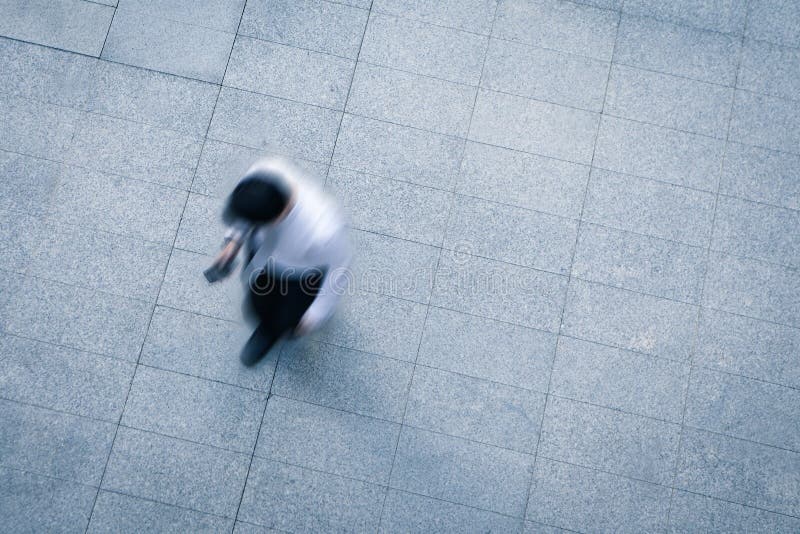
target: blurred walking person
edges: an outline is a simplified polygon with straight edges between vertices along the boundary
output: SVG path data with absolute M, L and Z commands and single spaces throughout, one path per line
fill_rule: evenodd
M 215 282 L 229 275 L 240 250 L 245 248 L 245 263 L 243 271 L 247 294 L 246 311 L 255 316 L 258 325 L 242 350 L 241 359 L 245 365 L 254 365 L 283 337 L 308 334 L 322 326 L 332 314 L 339 298 L 347 287 L 350 250 L 343 217 L 337 205 L 301 170 L 287 161 L 276 158 L 265 158 L 252 165 L 227 199 L 222 218 L 228 227 L 223 247 L 213 264 L 205 273 L 208 282 Z

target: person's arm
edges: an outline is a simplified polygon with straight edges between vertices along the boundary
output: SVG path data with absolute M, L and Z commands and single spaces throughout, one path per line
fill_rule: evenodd
M 231 273 L 233 264 L 250 229 L 248 224 L 241 222 L 236 222 L 230 227 L 226 233 L 223 247 L 218 254 L 209 268 L 204 271 L 205 278 L 211 283 L 216 282 L 225 278 Z
M 319 292 L 309 308 L 305 312 L 297 328 L 298 334 L 305 334 L 318 329 L 330 318 L 341 296 L 346 289 L 349 278 L 349 265 L 351 257 L 350 246 L 345 231 L 341 228 L 326 245 L 324 250 L 326 270 Z

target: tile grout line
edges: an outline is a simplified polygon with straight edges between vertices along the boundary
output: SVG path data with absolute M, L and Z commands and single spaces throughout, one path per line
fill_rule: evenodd
M 400 424 L 397 421 L 321 403 L 302 398 L 284 395 L 270 394 L 268 390 L 257 389 L 215 379 L 142 363 L 138 366 L 233 388 L 254 394 L 276 396 L 341 412 L 395 424 Z M 660 422 L 667 424 L 680 425 L 679 421 L 638 412 L 563 394 L 549 393 L 550 396 L 622 414 Z M 462 373 L 458 371 L 417 363 L 417 366 L 448 374 L 452 374 L 470 380 L 474 380 L 493 385 L 545 396 L 545 391 L 525 387 L 505 382 Z M 13 403 L 34 407 L 49 411 L 104 423 L 113 423 L 113 419 L 106 419 L 101 417 L 88 415 L 24 400 L 1 396 L 0 399 Z M 779 445 L 703 427 L 687 425 L 692 428 L 763 446 L 800 454 L 800 449 Z M 709 371 L 750 380 L 781 388 L 796 390 L 800 388 L 736 374 L 706 366 L 698 366 Z M 370 355 L 380 359 L 386 359 L 407 364 L 411 362 L 315 339 L 316 343 Z M 462 439 L 528 454 L 524 451 L 469 438 Z M 13 334 L 4 334 L 10 336 L 59 347 L 64 346 L 31 339 Z M 131 361 L 120 360 L 100 354 L 98 356 L 116 360 L 122 364 L 134 365 Z M 458 437 L 453 434 L 422 428 L 435 433 Z M 682 366 L 689 363 L 670 360 L 664 360 Z M 640 357 L 662 359 L 656 356 L 639 354 Z M 581 339 L 563 335 L 567 339 Z M 122 424 L 123 427 L 140 428 Z M 415 428 L 421 428 L 413 425 L 406 425 Z
M 344 107 L 341 109 L 288 97 L 225 84 L 224 77 L 219 83 L 187 77 L 181 75 L 93 56 L 85 56 L 95 60 L 134 68 L 166 76 L 180 78 L 198 83 L 224 87 L 243 92 L 335 112 L 345 112 L 351 115 L 410 128 L 434 134 L 457 139 L 468 139 L 463 136 L 395 122 L 385 119 L 345 111 Z M 476 85 L 443 78 L 385 64 L 334 56 L 351 61 L 363 63 L 393 71 L 436 80 L 446 83 L 465 86 L 526 100 L 565 108 L 595 115 L 599 115 L 603 111 L 553 101 L 538 97 L 480 86 L 481 82 Z M 661 75 L 730 89 L 767 97 L 776 98 L 790 102 L 797 102 L 792 99 L 739 87 L 720 84 L 623 63 L 615 62 L 614 65 Z M 725 136 L 718 136 L 634 118 L 611 114 L 606 112 L 607 116 L 686 134 L 723 141 Z M 72 106 L 43 101 L 51 105 L 115 118 L 119 117 L 91 111 L 81 110 Z M 303 48 L 268 40 L 243 36 L 249 38 L 287 47 L 307 51 Z M 797 155 L 798 153 L 756 145 L 747 145 L 760 148 Z M 149 123 L 141 123 L 188 135 L 185 131 L 160 126 Z M 54 49 L 48 46 L 12 38 L 6 38 L 31 45 Z M 563 51 L 554 49 L 543 49 L 559 53 L 568 54 Z M 83 55 L 78 53 L 55 48 L 65 53 Z M 596 60 L 610 66 L 610 61 Z M 530 45 L 519 43 L 529 47 L 542 48 Z M 21 97 L 35 101 L 40 100 Z
M 321 407 L 329 410 L 396 425 L 401 425 L 398 421 L 311 400 L 307 398 L 273 393 L 269 390 L 251 388 L 213 379 L 140 363 L 138 366 L 224 386 L 270 398 L 274 396 L 300 403 Z M 554 393 L 548 393 L 551 397 L 620 414 L 670 425 L 680 426 L 681 422 L 592 401 L 573 396 Z M 114 424 L 114 420 L 80 413 L 24 400 L 0 396 L 0 400 L 7 402 L 106 424 Z M 418 363 L 417 366 L 443 373 L 450 374 L 466 379 L 543 396 L 545 392 L 516 385 L 466 374 L 451 370 Z M 690 428 L 736 440 L 800 455 L 800 449 L 766 442 L 699 426 L 686 425 Z M 532 454 L 523 450 L 420 426 L 404 424 L 405 427 L 423 430 L 431 433 L 453 437 L 499 449 L 502 449 L 526 455 Z M 224 447 L 168 434 L 154 430 L 120 423 L 121 427 L 134 429 L 243 455 L 247 453 Z M 412 363 L 404 361 L 320 341 L 314 341 L 317 343 L 364 353 L 379 358 L 390 359 L 408 364 Z M 771 385 L 795 390 L 799 389 L 780 384 L 764 382 Z M 704 366 L 701 368 L 725 374 L 731 374 Z M 760 382 L 765 381 L 739 375 L 731 375 Z
M 728 147 L 735 106 L 736 92 L 732 95 L 723 154 L 719 165 L 717 186 L 714 199 L 704 273 L 701 282 L 698 307 L 689 360 L 689 368 L 684 395 L 678 443 L 676 447 L 675 462 L 673 469 L 669 502 L 667 511 L 665 528 L 669 529 L 672 513 L 676 484 L 681 463 L 681 455 L 684 444 L 685 429 L 687 429 L 686 418 L 693 375 L 695 367 L 694 360 L 698 349 L 701 321 L 703 316 L 705 289 L 707 280 L 709 276 L 713 238 L 717 215 L 723 171 Z M 734 85 L 738 84 L 744 53 L 744 44 L 751 7 L 750 0 L 746 0 L 744 26 L 740 42 Z
M 453 191 L 429 185 L 421 184 L 371 172 L 334 164 L 329 167 L 376 177 L 392 183 L 403 184 L 409 187 L 427 189 L 460 197 L 485 202 L 504 207 L 556 218 L 565 221 L 579 222 L 577 218 L 545 210 L 478 196 L 460 191 Z M 586 220 L 587 224 L 599 227 L 694 248 L 704 248 L 703 246 L 675 239 L 642 232 L 591 220 Z M 58 223 L 77 228 L 91 229 L 98 232 L 148 244 L 168 246 L 166 243 L 137 235 L 122 233 L 116 230 L 90 227 L 82 223 L 57 221 Z M 109 172 L 99 171 L 104 174 L 175 191 L 215 200 L 222 200 L 218 196 L 140 179 L 136 177 Z M 593 165 L 589 169 L 609 172 L 675 188 L 695 191 L 704 194 L 715 195 L 712 191 L 672 183 L 657 179 L 604 168 Z M 775 210 L 786 211 L 793 214 L 800 213 L 799 209 L 718 191 L 718 196 Z M 711 250 L 742 259 L 751 260 L 795 271 L 800 267 L 752 256 L 744 255 L 717 248 Z M 26 154 L 0 148 L 0 152 L 19 155 L 29 158 L 96 172 L 92 168 Z M 357 230 L 429 246 L 436 247 L 437 245 L 400 236 L 376 231 L 366 227 L 351 227 Z M 33 216 L 54 216 L 55 212 L 39 212 L 13 207 L 2 207 L 0 211 L 21 213 Z M 559 274 L 553 271 L 499 260 L 494 260 L 502 262 Z M 180 248 L 188 252 L 207 255 L 207 253 L 186 248 Z M 523 153 L 534 157 L 551 158 L 531 153 Z M 43 223 L 56 224 L 49 219 L 43 219 Z M 313 163 L 319 163 L 299 158 L 292 158 Z M 570 162 L 564 162 L 580 166 L 584 165 Z M 503 147 L 496 147 L 505 150 L 510 150 Z M 467 141 L 471 143 L 484 144 L 471 141 Z
M 0 335 L 12 337 L 106 359 L 124 364 L 136 364 L 129 359 L 98 351 L 59 343 L 34 337 L 0 328 Z M 560 337 L 587 343 L 631 354 L 646 360 L 656 360 L 677 365 L 687 365 L 688 360 L 673 358 L 658 354 L 643 352 L 626 347 L 575 335 L 561 333 Z M 710 365 L 696 365 L 700 368 L 714 372 L 791 390 L 800 390 L 800 386 L 775 381 L 752 375 L 739 373 Z M 197 374 L 140 362 L 140 366 L 168 372 L 255 392 L 265 393 L 264 389 L 258 389 Z M 502 320 L 431 304 L 431 307 L 532 331 L 555 336 L 554 332 L 509 322 Z M 460 376 L 482 380 L 487 382 L 533 392 L 545 393 L 537 390 L 502 381 L 487 379 L 432 365 L 417 364 L 426 368 L 455 374 Z M 313 338 L 314 342 L 404 363 L 411 363 L 410 361 L 380 353 L 340 344 L 322 339 Z M 155 308 L 163 308 L 182 313 L 236 325 L 242 324 L 231 320 L 211 316 L 158 303 Z M 767 322 L 773 325 L 797 330 L 787 325 Z M 727 312 L 722 312 L 748 319 L 760 320 Z M 720 311 L 714 308 L 704 307 L 705 310 Z M 629 412 L 634 415 L 642 415 L 633 412 Z
M 48 279 L 34 274 L 0 268 L 0 272 L 4 272 L 28 279 L 54 282 L 60 285 L 104 295 L 118 297 L 145 304 L 151 304 L 168 309 L 231 324 L 242 324 L 237 321 L 223 317 L 205 314 L 191 309 L 182 308 L 172 305 L 121 295 L 104 290 L 62 281 Z M 700 304 L 680 300 L 651 293 L 576 276 L 571 277 L 577 280 L 589 284 L 668 302 L 699 308 Z M 510 325 L 516 327 L 551 334 L 555 332 L 542 327 L 512 322 L 502 318 L 477 314 L 466 310 L 430 303 L 431 307 L 447 310 L 474 317 Z M 778 327 L 794 330 L 800 330 L 797 325 L 778 322 L 767 318 L 754 316 L 707 305 L 702 305 L 704 309 Z M 643 352 L 636 349 L 599 340 L 560 333 L 564 337 L 581 340 L 637 354 L 680 363 L 685 360 L 668 357 L 660 354 Z M 55 343 L 47 340 L 28 336 L 11 330 L 0 329 L 0 332 L 19 337 L 125 361 L 131 361 L 112 354 L 82 347 Z M 385 293 L 367 288 L 362 288 L 354 291 L 425 306 L 426 303 L 401 296 Z M 566 278 L 567 275 L 470 254 L 473 257 L 554 276 Z M 794 271 L 793 268 L 756 259 L 727 254 L 733 257 L 737 257 Z M 792 388 L 793 386 L 771 381 L 748 375 L 728 372 L 731 374 Z M 175 247 L 175 250 L 208 257 L 209 255 Z M 374 234 L 395 239 L 401 239 L 383 234 Z M 366 233 L 375 233 L 362 230 Z
M 328 160 L 322 187 L 326 191 L 330 171 L 335 154 L 344 118 L 351 93 L 364 41 L 371 17 L 373 0 L 371 0 L 364 23 L 364 27 L 356 56 L 353 62 L 353 67 L 345 99 L 342 105 L 341 114 L 331 150 L 330 156 Z
M 26 271 L 8 270 L 0 267 L 0 271 L 17 275 L 27 279 L 49 281 L 68 287 L 84 290 L 103 295 L 114 296 L 145 304 L 154 304 L 167 308 L 230 323 L 237 323 L 237 321 L 219 316 L 214 316 L 158 302 L 156 297 L 152 300 L 110 292 L 106 289 L 83 285 L 72 282 L 47 278 Z M 637 295 L 697 308 L 701 306 L 700 302 L 694 302 L 661 295 L 640 289 L 635 289 L 574 275 L 570 277 L 586 283 Z M 567 274 L 547 270 L 540 267 L 529 266 L 470 253 L 462 253 L 470 257 L 495 263 L 557 277 L 568 278 Z M 797 325 L 779 322 L 768 318 L 746 314 L 703 304 L 703 308 L 755 321 L 796 330 L 800 329 Z M 757 258 L 725 252 L 711 247 L 710 251 L 720 253 L 730 257 L 774 267 L 794 273 L 798 272 L 798 268 Z M 551 332 L 545 328 L 510 322 L 505 320 L 440 305 L 433 306 L 538 331 Z M 407 242 L 455 253 L 454 249 L 440 247 L 368 230 L 350 227 L 355 231 Z M 361 287 L 358 291 L 423 305 L 427 303 L 405 297 Z M 691 247 L 696 246 L 595 223 L 583 221 L 587 224 L 649 238 L 682 244 Z M 173 250 L 211 258 L 210 254 L 173 246 Z M 640 352 L 630 348 L 594 341 L 600 344 L 604 344 L 633 352 Z M 74 347 L 85 352 L 105 353 Z M 676 359 L 653 354 L 655 356 L 670 360 Z M 124 238 L 128 236 L 111 233 Z
M 272 396 L 272 389 L 276 375 L 277 375 L 280 358 L 283 352 L 284 346 L 282 345 L 276 359 L 269 385 L 265 395 L 264 406 L 259 423 L 259 426 L 253 444 L 253 449 L 251 453 L 246 474 L 242 486 L 242 490 L 238 501 L 231 532 L 234 532 L 236 523 L 240 512 L 247 486 L 251 469 L 256 455 L 256 451 L 270 399 Z
M 352 480 L 377 486 L 386 487 L 400 492 L 475 510 L 486 512 L 514 519 L 518 518 L 492 510 L 428 495 L 405 489 L 393 488 L 389 486 L 372 483 L 326 471 L 307 467 L 301 465 L 283 461 L 266 459 L 266 460 L 328 475 Z M 233 520 L 232 517 L 188 507 L 183 505 L 169 503 L 148 497 L 128 493 L 115 489 L 104 489 L 103 491 L 123 496 L 207 515 Z M 707 498 L 716 501 L 733 504 L 767 513 L 796 519 L 800 519 L 800 517 L 785 513 L 760 507 L 687 490 L 678 490 L 683 492 Z M 2 468 L 35 476 L 90 488 L 96 488 L 96 486 L 41 472 L 12 466 L 2 466 Z M 546 458 L 555 462 L 582 468 L 654 486 L 667 487 L 660 484 L 640 479 L 633 479 L 604 470 L 551 458 Z M 239 522 L 262 526 L 248 521 L 235 520 Z M 572 532 L 579 532 L 559 527 L 555 527 Z M 531 521 L 540 524 L 555 526 L 535 521 Z
M 485 34 L 402 15 L 377 10 L 373 12 L 378 14 L 438 28 L 456 31 L 480 37 L 485 37 L 526 47 L 609 64 L 609 60 L 509 38 Z M 697 32 L 714 34 L 726 37 L 740 37 L 744 41 L 764 43 L 774 47 L 798 51 L 800 47 L 750 37 L 746 38 L 736 32 L 721 32 L 713 29 L 697 27 L 652 15 L 641 15 L 630 13 L 623 13 L 619 10 L 608 9 L 578 2 L 574 0 L 565 0 L 572 3 L 604 11 L 619 13 L 627 17 L 650 20 Z M 186 79 L 216 85 L 220 84 L 206 80 L 135 65 L 80 52 L 10 36 L 0 35 L 1 38 L 101 60 Z M 733 85 L 710 81 L 679 74 L 671 73 L 630 64 L 617 62 L 618 65 L 696 82 L 724 87 L 791 101 L 798 101 L 792 98 L 771 93 L 757 91 Z M 318 49 L 314 49 L 253 35 L 236 33 L 236 35 L 251 39 L 352 61 L 353 58 Z M 471 85 L 429 75 L 425 75 L 395 67 L 376 63 L 369 63 L 391 69 L 464 85 Z M 335 2 L 324 0 L 328 3 L 336 4 L 366 11 L 366 9 Z M 204 26 L 199 27 L 224 33 L 230 32 Z M 115 8 L 115 13 L 118 6 L 109 6 L 105 4 L 97 4 Z M 583 108 L 575 108 L 590 111 Z
M 564 322 L 564 317 L 568 300 L 578 243 L 581 232 L 585 207 L 591 180 L 591 170 L 586 181 L 579 217 L 579 221 L 567 276 L 567 280 L 564 291 L 558 330 L 551 363 L 544 403 L 538 429 L 537 443 L 534 452 L 530 478 L 527 490 L 523 515 L 523 525 L 527 517 L 534 486 L 536 482 L 536 467 L 540 452 L 540 448 L 551 388 L 561 334 Z M 614 42 L 611 57 L 609 62 L 603 101 L 595 135 L 591 160 L 589 164 L 590 169 L 593 165 L 603 119 L 603 115 L 608 95 L 614 58 L 619 38 L 619 33 L 622 22 L 622 8 L 625 4 L 623 0 L 617 19 Z
M 175 246 L 180 228 L 189 198 L 189 191 L 186 196 L 172 244 L 170 253 L 163 272 L 156 297 L 153 301 L 149 319 L 146 326 L 133 372 L 111 443 L 91 509 L 84 534 L 88 532 L 105 476 L 124 415 L 139 365 L 155 312 L 157 304 L 166 276 Z M 214 105 L 211 112 L 201 148 L 194 168 L 190 190 L 193 185 L 198 170 L 203 149 L 205 145 L 219 98 L 223 87 L 220 82 Z M 226 72 L 232 54 L 233 46 L 232 42 L 225 68 Z M 244 13 L 244 6 L 243 4 L 239 24 Z
M 410 378 L 406 391 L 404 406 L 389 472 L 387 479 L 390 487 L 399 448 L 404 428 L 410 428 L 405 425 L 405 419 L 418 361 L 420 349 L 422 344 L 436 285 L 436 277 L 441 261 L 447 231 L 455 202 L 455 195 L 452 194 L 448 207 L 437 257 L 427 301 L 425 315 L 419 336 L 419 340 Z M 461 169 L 466 153 L 467 139 L 470 132 L 480 90 L 479 86 L 482 80 L 489 51 L 490 42 L 499 9 L 500 2 L 498 1 L 495 6 L 483 55 L 478 85 L 475 89 L 475 95 L 472 102 L 472 106 L 457 168 Z M 376 530 L 380 531 L 384 518 L 389 492 L 388 488 L 385 493 Z
M 91 57 L 95 57 L 99 60 L 101 58 L 106 45 L 111 28 L 113 25 L 114 20 L 118 7 L 120 0 L 118 0 L 116 5 L 113 6 L 113 11 L 111 19 L 109 23 L 109 26 L 98 56 L 89 56 Z

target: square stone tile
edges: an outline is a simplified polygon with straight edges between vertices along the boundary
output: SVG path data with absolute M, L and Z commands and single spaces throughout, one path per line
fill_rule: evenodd
M 389 14 L 405 18 L 458 29 L 480 34 L 489 34 L 497 5 L 497 0 L 447 0 L 436 2 L 428 2 L 424 0 L 376 0 L 372 3 L 371 10 L 376 12 Z
M 464 145 L 463 140 L 426 131 L 346 114 L 343 118 L 332 161 L 333 165 L 371 173 L 386 177 L 451 191 L 458 172 Z
M 175 130 L 196 138 L 204 136 L 210 122 L 213 108 L 219 89 L 213 84 L 106 61 L 97 61 L 90 72 L 92 78 L 86 106 L 89 111 L 151 125 L 161 128 Z
M 352 60 L 266 41 L 239 36 L 234 44 L 224 81 L 225 85 L 236 88 L 340 110 L 344 107 L 355 64 Z
M 782 0 L 766 0 L 752 5 L 747 28 L 747 36 L 754 39 L 758 39 L 789 46 L 800 47 L 800 9 L 795 3 Z
M 549 392 L 556 395 L 641 415 L 679 423 L 683 420 L 684 397 L 689 376 L 689 365 L 609 347 L 567 337 L 560 337 L 558 344 Z
M 449 135 L 462 137 L 466 136 L 473 104 L 475 100 L 476 89 L 472 87 L 364 63 L 359 63 L 355 71 L 347 104 L 347 111 L 354 114 Z
M 405 412 L 404 424 L 531 454 L 535 452 L 539 437 L 539 425 L 544 408 L 545 398 L 544 394 L 521 389 L 422 366 L 416 366 Z
M 94 56 L 99 56 L 115 11 L 111 7 L 81 0 L 5 0 L 2 4 L 3 16 L 0 20 L 0 34 L 17 39 L 32 42 Z
M 796 210 L 800 209 L 800 182 L 794 178 L 800 170 L 800 156 L 798 156 L 729 142 L 726 154 L 720 185 L 720 193 L 767 203 Z
M 68 413 L 101 419 L 116 423 L 121 415 L 135 365 L 124 361 L 9 335 L 0 335 L 0 358 L 4 363 L 4 371 L 0 379 L 0 394 L 3 398 L 37 405 Z
M 360 532 L 373 531 L 377 528 L 386 489 L 375 485 L 259 458 L 254 458 L 249 474 L 239 513 L 242 520 L 268 527 L 274 527 L 283 531 L 306 531 L 329 532 L 350 530 Z
M 129 428 L 123 426 L 119 428 L 104 476 L 102 488 L 147 500 L 213 514 L 230 517 L 235 515 L 244 486 L 250 460 L 250 454 L 240 454 Z
M 265 458 L 383 485 L 387 484 L 400 428 L 398 424 L 322 407 L 273 395 L 268 403 L 255 455 Z
M 356 60 L 367 21 L 369 12 L 339 3 L 334 3 L 321 0 L 255 0 L 247 3 L 239 30 L 239 34 L 265 40 L 340 56 Z
M 701 247 L 707 246 L 711 235 L 711 224 L 713 219 L 714 195 L 710 193 L 657 182 L 629 175 L 593 169 L 590 179 L 583 217 L 585 221 Z
M 653 19 L 626 15 L 622 16 L 617 39 L 614 58 L 615 62 L 644 69 L 728 86 L 732 86 L 736 78 L 737 63 L 741 39 L 737 36 L 699 30 Z
M 376 11 L 371 14 L 361 48 L 359 59 L 366 62 L 471 85 L 477 85 L 479 80 L 486 47 L 488 43 L 488 37 L 398 17 L 383 14 Z
M 335 167 L 330 170 L 325 188 L 339 201 L 352 227 L 375 232 L 431 245 L 441 245 L 444 235 L 448 214 L 453 197 L 450 193 L 405 182 Z
M 417 359 L 420 337 L 426 317 L 427 307 L 418 303 L 368 292 L 353 291 L 341 298 L 336 312 L 323 329 L 311 334 L 313 339 L 348 348 L 405 361 L 413 362 Z
M 573 279 L 567 297 L 561 333 L 571 336 L 679 361 L 685 361 L 690 357 L 698 307 L 675 301 Z
M 548 401 L 542 426 L 538 454 L 545 457 L 654 483 L 665 485 L 671 484 L 679 444 L 680 425 L 551 396 Z
M 152 301 L 156 299 L 170 252 L 169 246 L 73 226 L 46 224 L 41 229 L 43 240 L 32 256 L 25 274 L 31 276 L 98 290 L 108 293 L 145 301 Z
M 741 35 L 744 29 L 748 3 L 746 0 L 712 0 L 711 2 L 694 0 L 679 0 L 667 3 L 654 0 L 627 0 L 624 4 L 624 12 L 636 15 L 652 17 L 669 21 L 680 24 L 722 33 L 731 33 Z
M 232 33 L 236 31 L 246 0 L 125 0 L 126 8 L 131 8 L 144 14 L 160 17 L 169 20 L 218 30 Z
M 795 268 L 800 267 L 800 212 L 747 201 L 721 195 L 718 202 L 711 248 L 721 251 L 780 264 Z
M 200 155 L 202 140 L 175 131 L 96 114 L 89 114 L 76 130 L 66 162 L 101 172 L 109 172 L 145 181 L 188 190 Z
M 800 520 L 789 516 L 772 513 L 766 511 L 683 491 L 675 491 L 672 500 L 670 516 L 669 532 L 675 533 L 682 532 L 688 532 L 699 529 L 704 530 L 713 530 L 734 532 L 739 530 L 784 533 L 791 533 L 800 529 Z
M 0 60 L 4 67 L 0 73 L 0 92 L 37 101 L 81 109 L 86 109 L 88 96 L 92 85 L 92 75 L 98 60 L 93 58 L 47 47 L 0 37 Z
M 796 516 L 800 507 L 800 494 L 795 490 L 800 483 L 800 453 L 785 450 L 690 428 L 685 428 L 675 482 L 676 488 L 785 514 Z
M 554 334 L 434 307 L 430 307 L 416 363 L 474 377 L 537 391 L 546 391 L 557 338 Z
M 526 517 L 576 531 L 589 531 L 653 532 L 663 530 L 668 516 L 670 492 L 669 488 L 555 461 L 540 457 L 537 463 Z
M 158 299 L 158 304 L 215 318 L 231 321 L 240 321 L 242 317 L 241 304 L 246 296 L 244 285 L 235 274 L 223 281 L 211 284 L 204 278 L 203 271 L 213 263 L 213 257 L 205 255 L 174 249 L 170 258 Z
M 695 427 L 749 440 L 794 450 L 800 449 L 800 427 L 796 424 L 800 416 L 800 392 L 795 389 L 706 369 L 694 369 L 687 399 L 686 424 Z
M 46 160 L 0 150 L 0 173 L 4 178 L 0 183 L 0 209 L 21 211 L 33 214 L 45 213 L 48 209 L 49 200 L 58 183 L 62 170 L 62 165 Z
M 794 99 L 800 90 L 800 49 L 789 47 L 784 47 L 766 42 L 754 40 L 746 40 L 744 46 L 741 65 L 737 82 L 737 87 L 742 89 L 789 99 Z
M 0 435 L 0 456 L 4 467 L 32 472 L 93 486 L 99 485 L 107 456 L 114 438 L 115 424 L 65 414 L 0 399 L 0 418 L 4 423 L 4 430 Z
M 92 352 L 96 352 L 131 361 L 136 361 L 144 338 L 152 307 L 150 303 L 41 279 L 27 278 L 19 282 L 5 309 L 6 321 L 5 330 L 23 336 Z
M 719 170 L 725 151 L 725 144 L 722 140 L 603 115 L 595 149 L 593 165 L 597 168 L 626 173 L 674 184 L 712 192 L 716 192 L 719 179 Z
M 533 456 L 440 434 L 404 427 L 401 433 L 390 486 L 394 488 L 517 517 L 523 516 L 532 467 Z
M 409 300 L 423 304 L 428 302 L 433 284 L 440 251 L 435 247 L 373 233 L 353 230 L 350 234 L 353 249 L 352 280 L 350 288 L 357 291 L 366 291 Z
M 733 98 L 732 88 L 614 64 L 611 70 L 604 111 L 611 115 L 721 139 L 726 137 L 729 117 Z
M 587 164 L 591 162 L 594 144 L 600 117 L 595 113 L 556 105 L 492 91 L 479 90 L 469 136 L 470 140 L 574 162 Z
M 561 274 L 568 273 L 578 229 L 578 221 L 459 195 L 454 202 L 443 246 L 448 249 Z
M 107 173 L 70 166 L 63 166 L 59 169 L 58 183 L 54 186 L 48 208 L 51 213 L 50 221 L 55 224 L 64 223 L 127 236 L 168 246 L 172 244 L 187 196 L 183 191 Z
M 576 219 L 580 216 L 584 195 L 589 174 L 589 167 L 493 146 L 467 141 L 456 191 L 462 194 Z
M 405 492 L 390 489 L 387 496 L 379 532 L 386 534 L 394 532 L 402 532 L 422 534 L 432 532 L 513 532 L 518 528 L 520 520 L 491 512 Z
M 800 155 L 800 111 L 795 101 L 752 93 L 745 91 L 736 91 L 730 130 L 730 139 L 737 142 L 783 151 Z
M 0 140 L 0 149 L 56 161 L 64 161 L 77 126 L 86 114 L 76 110 L 8 95 L 4 95 L 0 102 L 0 121 L 4 126 L 3 136 Z
M 697 348 L 693 359 L 696 364 L 713 368 L 722 371 L 772 382 L 800 389 L 800 368 L 798 368 L 796 355 L 800 353 L 800 329 L 788 327 L 714 310 L 704 309 L 701 313 Z
M 451 251 L 443 251 L 436 275 L 436 280 L 431 299 L 433 305 L 524 326 L 557 332 L 567 284 L 567 277 Z
M 228 88 L 222 88 L 208 134 L 209 138 L 259 149 L 265 151 L 288 156 L 294 156 L 317 161 L 327 161 L 331 156 L 337 131 L 342 115 L 338 112 L 327 109 Z
M 240 363 L 239 354 L 251 332 L 246 326 L 161 306 L 156 306 L 142 351 L 141 364 L 251 389 L 266 391 L 271 381 L 276 358 L 266 358 L 255 367 L 245 367 Z
M 84 531 L 89 520 L 97 490 L 93 487 L 12 469 L 0 468 L 0 484 L 4 488 L 0 499 L 0 514 L 7 529 L 16 532 L 56 532 L 63 533 Z
M 748 259 L 712 252 L 709 262 L 709 272 L 705 286 L 704 304 L 714 308 L 800 328 L 800 304 L 796 297 L 800 292 L 800 275 L 796 270 Z
M 135 533 L 143 531 L 226 532 L 231 530 L 233 520 L 160 503 L 111 492 L 100 491 L 87 532 L 106 532 L 110 531 Z
M 555 0 L 501 0 L 494 27 L 494 36 L 521 42 L 544 48 L 553 49 L 604 60 L 610 60 L 614 46 L 614 39 L 620 15 L 612 12 L 570 2 L 562 2 Z
M 140 365 L 137 369 L 129 394 L 121 424 L 128 426 L 244 453 L 250 453 L 254 447 L 266 399 L 265 394 L 211 381 Z
M 283 348 L 272 389 L 275 394 L 298 400 L 394 422 L 401 422 L 413 368 L 413 364 L 313 341 L 301 341 Z
M 162 12 L 162 8 L 152 9 L 143 9 L 135 3 L 123 3 L 116 11 L 102 54 L 103 58 L 135 66 L 215 83 L 221 83 L 234 39 L 234 31 L 223 31 L 177 20 Z
M 609 71 L 609 66 L 607 62 L 548 49 L 535 47 L 515 42 L 491 38 L 481 82 L 481 86 L 487 89 L 509 93 L 545 101 L 600 112 L 602 108 Z
M 578 239 L 572 271 L 573 276 L 586 280 L 699 305 L 702 283 L 706 268 L 707 249 L 616 230 L 591 224 L 582 224 Z

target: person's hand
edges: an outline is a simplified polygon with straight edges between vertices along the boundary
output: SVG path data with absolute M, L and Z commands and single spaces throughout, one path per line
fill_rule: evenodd
M 321 317 L 317 314 L 314 313 L 314 308 L 312 307 L 307 309 L 294 331 L 295 335 L 302 336 L 309 334 L 320 327 L 325 321 L 325 317 Z
M 304 314 L 294 331 L 295 336 L 304 336 L 310 333 L 316 329 L 317 325 L 308 314 Z

